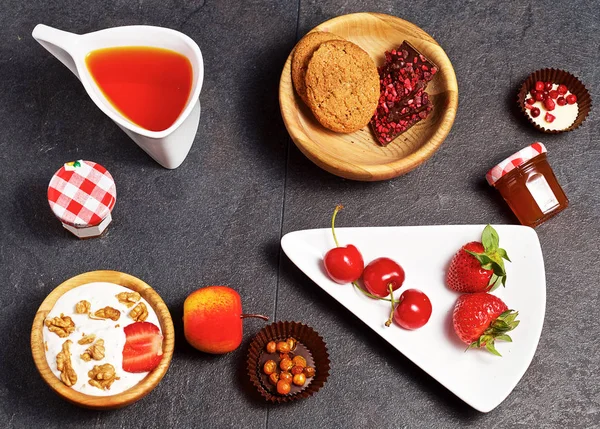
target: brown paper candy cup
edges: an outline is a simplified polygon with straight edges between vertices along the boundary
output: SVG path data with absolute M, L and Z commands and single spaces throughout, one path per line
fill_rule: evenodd
M 591 110 L 592 104 L 591 97 L 587 89 L 579 79 L 570 73 L 559 69 L 548 68 L 534 71 L 522 84 L 518 94 L 517 101 L 520 109 L 531 124 L 537 129 L 542 132 L 550 134 L 557 134 L 562 132 L 575 130 L 584 122 Z M 535 123 L 527 113 L 525 106 L 525 100 L 530 90 L 535 88 L 535 83 L 538 81 L 549 82 L 566 85 L 570 92 L 576 95 L 578 107 L 578 115 L 573 124 L 567 128 L 562 130 L 549 130 Z
M 276 322 L 263 328 L 255 337 L 249 347 L 247 361 L 247 370 L 251 381 L 265 399 L 272 403 L 283 403 L 309 397 L 318 391 L 325 383 L 329 375 L 330 363 L 326 345 L 322 338 L 310 326 L 297 322 L 284 321 L 286 322 Z M 304 355 L 309 364 L 313 363 L 316 373 L 313 378 L 308 378 L 305 386 L 299 388 L 295 386 L 288 395 L 277 395 L 275 388 L 267 382 L 263 375 L 261 362 L 266 354 L 266 344 L 271 341 L 284 341 L 290 337 L 294 338 L 299 342 L 298 347 L 303 350 L 298 355 Z

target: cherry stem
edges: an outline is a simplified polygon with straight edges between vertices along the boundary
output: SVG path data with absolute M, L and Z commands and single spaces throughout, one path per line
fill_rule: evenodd
M 391 282 L 388 286 L 390 292 L 391 302 L 391 310 L 390 315 L 388 320 L 386 321 L 385 326 L 388 327 L 392 324 L 394 311 L 395 309 L 395 301 L 393 295 L 393 288 Z
M 379 300 L 391 301 L 391 300 L 387 298 L 383 298 L 372 294 L 366 291 L 362 288 L 360 287 L 356 281 L 355 281 L 351 283 L 365 295 L 371 298 Z
M 344 208 L 343 205 L 338 204 L 335 208 L 334 213 L 333 211 L 332 219 L 331 223 L 332 233 L 336 247 L 340 247 L 335 233 L 335 220 L 338 212 L 342 210 Z
M 257 314 L 241 314 L 240 317 L 241 319 L 248 318 L 259 318 L 263 320 L 268 321 L 269 319 L 269 317 L 263 315 Z

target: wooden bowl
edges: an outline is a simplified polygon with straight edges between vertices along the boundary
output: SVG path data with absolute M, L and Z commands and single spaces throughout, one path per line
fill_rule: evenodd
M 434 109 L 426 120 L 421 121 L 384 148 L 377 143 L 368 126 L 356 132 L 348 134 L 336 133 L 325 128 L 315 119 L 310 110 L 295 92 L 291 76 L 291 63 L 293 52 L 288 56 L 280 80 L 279 94 L 280 108 L 285 125 L 296 146 L 314 163 L 331 173 L 349 179 L 364 181 L 386 180 L 409 172 L 431 157 L 449 133 L 454 121 L 458 104 L 458 85 L 453 67 L 445 52 L 431 36 L 414 24 L 393 16 L 375 13 L 355 13 L 334 18 L 319 25 L 310 31 L 324 31 L 333 33 L 355 43 L 368 52 L 378 66 L 384 64 L 384 51 L 397 48 L 405 39 L 439 67 L 439 72 L 427 87 Z
M 70 279 L 57 286 L 46 298 L 40 306 L 34 319 L 31 334 L 31 346 L 34 362 L 44 381 L 59 395 L 66 400 L 82 407 L 94 409 L 116 409 L 133 403 L 142 398 L 155 388 L 167 371 L 173 355 L 175 334 L 172 320 L 167 306 L 158 294 L 148 284 L 137 278 L 124 273 L 113 271 L 94 271 L 81 274 Z M 60 297 L 69 290 L 93 282 L 108 282 L 123 286 L 139 293 L 154 309 L 160 323 L 163 336 L 163 356 L 159 365 L 137 384 L 124 392 L 109 396 L 91 396 L 76 391 L 62 383 L 54 374 L 47 363 L 43 338 L 43 325 L 46 317 Z

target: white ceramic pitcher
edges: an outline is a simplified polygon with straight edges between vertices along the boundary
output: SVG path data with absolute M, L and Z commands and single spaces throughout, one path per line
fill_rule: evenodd
M 150 156 L 165 168 L 173 169 L 178 167 L 184 160 L 188 153 L 194 140 L 199 125 L 200 109 L 199 97 L 204 75 L 203 57 L 198 46 L 190 37 L 174 30 L 151 26 L 130 26 L 116 27 L 81 35 L 66 32 L 39 23 L 34 29 L 32 35 L 40 44 L 56 57 L 76 75 L 95 104 Z M 164 48 L 178 52 L 190 59 L 193 75 L 193 80 L 189 98 L 185 107 L 179 117 L 168 129 L 157 132 L 147 130 L 136 125 L 120 114 L 105 97 L 94 81 L 85 63 L 85 57 L 90 52 L 98 49 L 122 46 L 146 46 Z

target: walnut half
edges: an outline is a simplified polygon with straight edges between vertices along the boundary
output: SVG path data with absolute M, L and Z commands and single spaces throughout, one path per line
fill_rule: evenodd
M 135 303 L 139 301 L 141 297 L 139 293 L 135 292 L 122 292 L 116 295 L 117 298 L 120 303 L 125 305 L 129 308 L 133 306 Z
M 60 317 L 55 317 L 51 319 L 46 319 L 45 324 L 51 332 L 53 332 L 62 338 L 69 336 L 75 329 L 75 324 L 69 316 L 65 316 L 61 313 Z
M 79 341 L 78 339 L 78 344 L 82 345 L 89 344 L 93 343 L 96 337 L 96 335 L 94 334 L 90 334 L 88 335 L 84 335 Z
M 147 319 L 148 315 L 148 311 L 146 305 L 142 302 L 140 302 L 130 311 L 129 316 L 133 319 L 138 322 L 144 321 Z
M 75 312 L 78 314 L 86 314 L 90 312 L 91 306 L 90 302 L 89 302 L 85 300 L 80 300 L 75 306 Z
M 69 387 L 73 386 L 77 381 L 77 375 L 72 366 L 71 359 L 70 346 L 73 342 L 70 340 L 66 340 L 62 346 L 62 351 L 57 354 L 56 358 L 57 368 L 61 373 L 60 378 L 63 383 Z
M 111 364 L 107 363 L 102 365 L 96 365 L 87 373 L 90 379 L 88 382 L 89 384 L 102 390 L 106 389 L 109 390 L 114 381 L 121 379 L 116 376 L 115 368 Z
M 104 340 L 99 338 L 95 343 L 86 349 L 84 353 L 80 355 L 80 358 L 88 363 L 92 359 L 99 361 L 105 357 L 105 353 Z
M 120 317 L 120 311 L 111 307 L 107 306 L 103 308 L 98 310 L 94 313 L 89 313 L 89 317 L 92 319 L 110 319 L 114 321 L 117 321 Z

